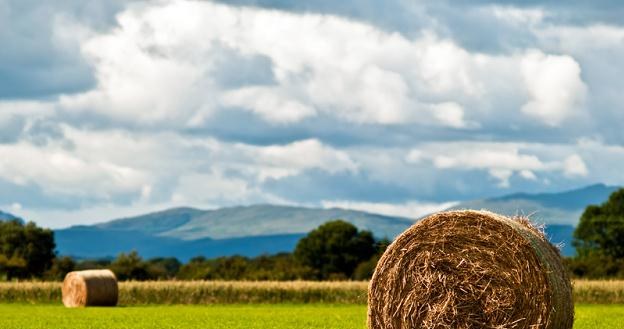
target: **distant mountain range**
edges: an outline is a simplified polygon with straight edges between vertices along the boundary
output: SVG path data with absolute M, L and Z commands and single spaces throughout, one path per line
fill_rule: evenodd
M 136 250 L 145 258 L 170 256 L 185 261 L 196 256 L 214 257 L 238 254 L 248 256 L 292 251 L 300 238 L 326 221 L 339 218 L 352 223 L 361 229 L 371 230 L 377 237 L 393 238 L 414 223 L 415 219 L 380 215 L 359 211 L 340 209 L 325 209 L 269 205 L 254 205 L 208 210 L 189 208 L 177 208 L 129 218 L 124 218 L 89 226 L 75 226 L 54 231 L 59 254 L 83 258 L 96 258 L 113 257 L 120 253 Z M 546 224 L 546 232 L 553 243 L 562 244 L 564 255 L 571 255 L 575 252 L 571 246 L 572 233 L 586 205 L 603 203 L 618 188 L 599 184 L 565 192 L 536 194 L 519 193 L 500 197 L 460 203 L 451 209 L 486 209 L 509 215 L 523 214 L 530 215 L 533 222 Z M 10 214 L 0 213 L 0 218 L 9 218 Z
M 17 220 L 22 221 L 22 219 L 9 213 L 4 212 L 0 211 L 0 221 L 4 221 Z
M 578 189 L 556 193 L 541 193 L 537 194 L 517 193 L 495 198 L 471 201 L 458 204 L 450 209 L 486 209 L 510 216 L 519 215 L 528 216 L 534 223 L 539 225 L 544 224 L 546 232 L 552 242 L 559 245 L 563 254 L 567 256 L 574 255 L 575 251 L 571 243 L 574 230 L 585 208 L 591 204 L 600 204 L 606 201 L 611 194 L 621 187 L 607 186 L 603 184 L 596 184 Z
M 453 207 L 453 209 L 486 209 L 506 215 L 522 215 L 529 216 L 533 222 L 551 225 L 568 225 L 575 226 L 587 205 L 594 204 L 600 204 L 608 200 L 608 196 L 620 188 L 601 184 L 597 184 L 582 188 L 558 193 L 542 193 L 538 194 L 518 193 L 495 198 L 465 202 L 459 204 Z
M 339 218 L 352 223 L 362 229 L 372 230 L 378 237 L 393 237 L 402 232 L 406 226 L 412 224 L 414 220 L 335 208 L 331 209 L 325 209 L 269 205 L 255 205 L 224 208 L 213 210 L 200 210 L 192 208 L 177 208 L 136 217 L 120 219 L 93 226 L 102 230 L 125 231 L 139 231 L 150 235 L 185 240 L 195 240 L 208 237 L 214 239 L 282 234 L 296 234 L 307 233 L 329 220 Z
M 136 217 L 120 219 L 91 226 L 76 226 L 55 231 L 55 237 L 59 253 L 83 258 L 104 257 L 114 256 L 121 252 L 136 250 L 144 257 L 173 256 L 185 261 L 195 256 L 212 257 L 237 254 L 247 256 L 255 256 L 266 253 L 291 252 L 300 238 L 326 221 L 339 218 L 350 222 L 360 228 L 372 231 L 376 236 L 392 238 L 413 224 L 413 220 L 342 209 L 322 209 L 269 205 L 254 205 L 208 210 L 202 210 L 191 208 L 176 208 Z

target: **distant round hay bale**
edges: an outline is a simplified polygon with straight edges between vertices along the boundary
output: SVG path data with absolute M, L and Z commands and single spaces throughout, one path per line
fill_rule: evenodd
M 379 261 L 369 287 L 368 327 L 372 329 L 396 329 L 487 328 L 568 329 L 573 327 L 574 313 L 571 284 L 558 250 L 525 218 L 509 218 L 489 212 L 468 210 L 443 212 L 429 216 L 402 233 L 388 248 Z
M 102 306 L 116 306 L 118 299 L 118 286 L 115 274 L 109 270 L 87 270 L 83 271 L 77 271 L 68 273 L 64 280 L 62 288 L 62 298 L 63 304 L 67 307 Z

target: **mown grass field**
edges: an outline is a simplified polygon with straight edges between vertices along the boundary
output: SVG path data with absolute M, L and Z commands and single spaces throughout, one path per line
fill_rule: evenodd
M 217 305 L 193 306 L 189 305 L 165 306 L 136 306 L 130 307 L 67 309 L 58 305 L 0 304 L 0 327 L 6 329 L 19 329 L 68 328 L 77 329 L 122 328 L 132 329 L 155 328 L 183 328 L 264 329 L 305 329 L 324 328 L 347 329 L 366 329 L 366 307 L 362 305 L 336 305 L 320 304 L 296 305 L 292 304 L 262 305 Z M 575 329 L 615 329 L 624 327 L 624 305 L 579 305 L 576 309 Z

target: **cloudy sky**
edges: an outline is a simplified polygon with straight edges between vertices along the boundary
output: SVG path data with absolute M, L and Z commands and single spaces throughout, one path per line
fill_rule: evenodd
M 184 205 L 206 208 L 261 203 L 346 207 L 412 216 L 444 207 L 451 202 L 523 191 L 534 192 L 558 191 L 595 183 L 624 184 L 624 78 L 624 6 L 618 1 L 492 1 L 328 0 L 146 1 L 76 0 L 64 1 L 0 0 L 0 208 L 54 228 Z

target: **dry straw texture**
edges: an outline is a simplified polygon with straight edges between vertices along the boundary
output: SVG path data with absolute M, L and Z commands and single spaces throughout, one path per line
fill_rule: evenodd
M 574 300 L 578 303 L 603 304 L 624 304 L 624 281 L 620 280 L 605 280 L 599 281 L 577 280 L 573 282 L 574 290 Z
M 258 282 L 189 281 L 149 281 L 145 282 L 119 282 L 119 305 L 183 304 L 242 303 L 305 303 L 366 304 L 368 283 L 364 281 L 314 282 L 297 281 L 275 282 L 264 281 Z M 57 303 L 61 298 L 62 283 L 52 282 L 22 281 L 18 282 L 0 282 L 0 303 Z M 574 281 L 574 300 L 578 303 L 609 304 L 624 304 L 624 281 L 582 281 Z
M 512 219 L 484 211 L 452 211 L 432 215 L 414 225 L 398 237 L 389 247 L 379 262 L 369 288 L 368 326 L 372 329 L 441 329 L 488 328 L 567 329 L 572 328 L 574 315 L 571 284 L 557 249 L 550 244 L 541 232 L 534 228 L 526 219 L 516 218 Z
M 116 306 L 118 299 L 118 289 L 117 280 L 113 272 L 109 270 L 87 270 L 81 271 L 71 272 L 67 274 L 64 280 L 62 288 L 62 298 L 63 304 L 67 307 L 102 306 Z

